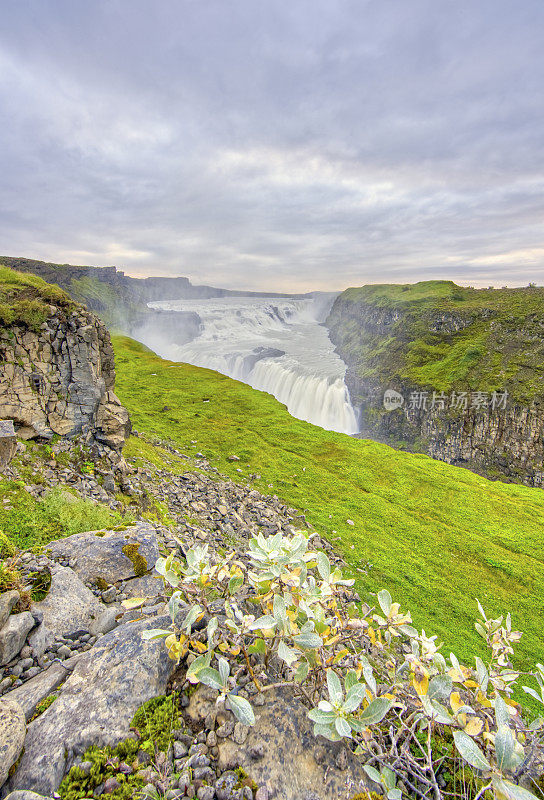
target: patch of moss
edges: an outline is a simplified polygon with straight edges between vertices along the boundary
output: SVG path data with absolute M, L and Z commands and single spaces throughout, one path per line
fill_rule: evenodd
M 53 694 L 45 698 L 36 706 L 36 710 L 30 721 L 34 720 L 42 714 L 50 707 L 57 697 L 57 695 Z
M 238 778 L 238 782 L 235 788 L 242 788 L 248 786 L 254 793 L 257 791 L 258 787 L 257 783 L 251 778 L 249 776 L 242 767 L 237 767 L 234 771 Z
M 108 589 L 109 585 L 102 577 L 98 576 L 99 577 L 94 578 L 94 585 L 101 591 L 105 591 Z
M 16 548 L 12 541 L 8 537 L 4 532 L 0 530 L 0 558 L 4 559 L 13 556 L 16 552 Z
M 144 556 L 139 553 L 140 543 L 128 543 L 122 547 L 123 554 L 132 562 L 135 574 L 138 577 L 145 575 L 148 570 L 148 566 L 147 561 Z
M 173 730 L 180 726 L 181 718 L 178 706 L 178 693 L 152 699 L 141 706 L 132 720 L 131 727 L 137 730 L 141 738 L 137 740 L 129 738 L 114 747 L 91 747 L 84 754 L 83 761 L 92 763 L 89 772 L 83 770 L 78 766 L 73 767 L 62 782 L 58 792 L 63 800 L 76 800 L 96 796 L 96 789 L 109 778 L 115 778 L 120 786 L 107 796 L 113 800 L 129 800 L 139 795 L 146 781 L 137 775 L 140 765 L 137 759 L 138 752 L 143 750 L 154 759 L 158 751 L 166 753 L 171 744 Z M 133 770 L 131 774 L 125 774 L 120 767 L 125 763 Z

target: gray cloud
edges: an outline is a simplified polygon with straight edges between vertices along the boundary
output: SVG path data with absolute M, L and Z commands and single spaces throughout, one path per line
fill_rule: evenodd
M 335 0 L 261 0 L 94 0 L 3 0 L 0 39 L 0 168 L 0 238 L 2 253 L 67 262 L 116 265 L 132 274 L 177 274 L 217 285 L 270 289 L 340 288 L 374 281 L 406 281 L 442 276 L 475 285 L 541 283 L 544 263 L 543 219 L 544 55 L 541 45 L 544 6 L 537 0 L 515 5 L 509 0 L 442 0 Z

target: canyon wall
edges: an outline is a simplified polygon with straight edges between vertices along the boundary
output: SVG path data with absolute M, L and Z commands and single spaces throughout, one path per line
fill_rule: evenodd
M 0 325 L 0 419 L 13 419 L 18 437 L 24 438 L 50 437 L 54 434 L 70 436 L 80 433 L 90 433 L 96 441 L 119 451 L 131 429 L 128 414 L 114 393 L 115 375 L 113 351 L 108 331 L 97 317 L 59 292 L 57 304 L 48 304 L 38 288 L 21 283 L 10 292 L 15 318 L 12 323 Z M 36 319 L 29 320 L 24 312 L 17 318 L 17 309 L 30 309 Z
M 359 414 L 362 438 L 370 438 L 473 470 L 488 477 L 543 486 L 544 455 L 544 389 L 542 385 L 544 362 L 544 295 L 541 289 L 483 291 L 462 289 L 448 282 L 429 282 L 430 296 L 413 291 L 381 292 L 375 287 L 347 291 L 338 297 L 327 320 L 330 336 L 347 367 L 346 380 L 353 405 Z M 387 389 L 398 393 L 386 406 L 383 399 Z

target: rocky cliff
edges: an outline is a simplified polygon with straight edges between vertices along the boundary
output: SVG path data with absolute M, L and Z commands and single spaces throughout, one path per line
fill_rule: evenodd
M 463 466 L 487 476 L 539 486 L 543 483 L 544 443 L 544 290 L 534 287 L 524 289 L 476 290 L 441 281 L 402 286 L 370 286 L 345 291 L 336 300 L 327 321 L 332 341 L 347 365 L 346 379 L 352 400 L 360 415 L 361 437 L 375 439 L 401 448 L 424 453 L 448 463 Z
M 128 413 L 114 394 L 115 373 L 113 352 L 108 331 L 96 316 L 71 300 L 59 288 L 50 286 L 37 278 L 1 268 L 0 276 L 0 419 L 12 419 L 20 438 L 50 437 L 54 434 L 70 436 L 83 432 L 114 449 L 120 450 L 130 430 Z

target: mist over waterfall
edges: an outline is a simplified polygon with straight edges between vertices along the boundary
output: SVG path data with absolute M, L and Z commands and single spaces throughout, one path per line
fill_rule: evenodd
M 173 302 L 152 302 L 150 308 L 196 314 L 200 319 L 200 333 L 186 344 L 176 344 L 174 337 L 154 332 L 152 348 L 163 357 L 215 370 L 271 394 L 286 405 L 291 415 L 329 430 L 351 434 L 358 433 L 358 424 L 344 380 L 346 366 L 335 352 L 325 327 L 320 324 L 326 316 L 330 304 L 322 296 L 305 298 L 231 297 L 208 299 L 186 299 Z

